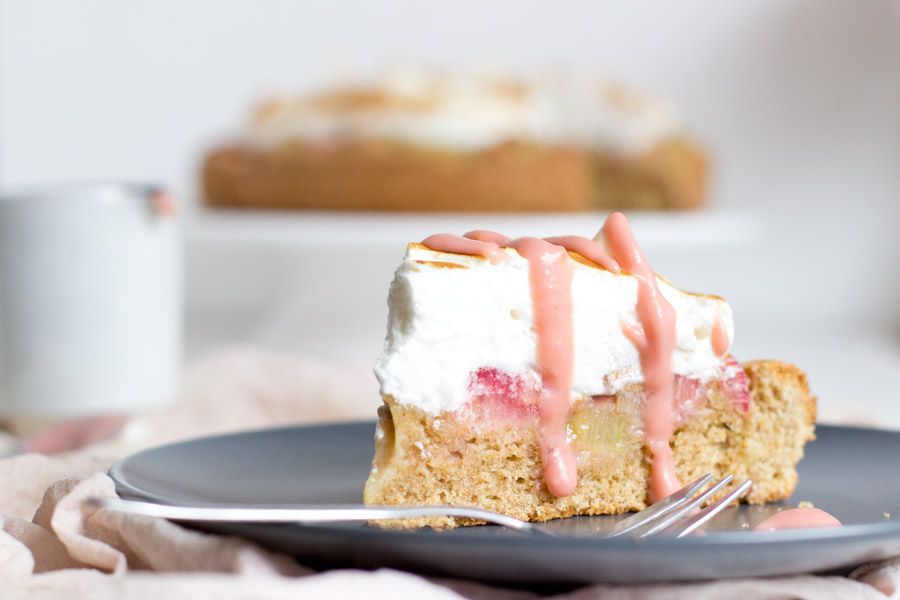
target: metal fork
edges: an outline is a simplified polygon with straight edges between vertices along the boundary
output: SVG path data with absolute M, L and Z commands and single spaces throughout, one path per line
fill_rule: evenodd
M 474 507 L 433 505 L 429 506 L 375 506 L 353 505 L 307 506 L 301 508 L 210 506 L 182 506 L 113 498 L 91 498 L 86 501 L 92 507 L 177 521 L 247 522 L 262 523 L 311 523 L 361 521 L 420 517 L 447 516 L 481 520 L 521 532 L 535 532 L 556 537 L 564 537 L 542 528 L 540 524 L 527 522 L 505 515 Z M 659 534 L 682 537 L 706 522 L 725 507 L 744 495 L 752 484 L 749 480 L 716 502 L 697 512 L 692 512 L 732 481 L 732 476 L 728 475 L 699 495 L 700 490 L 713 478 L 713 474 L 707 474 L 666 498 L 622 520 L 609 530 L 598 533 L 596 537 L 616 537 L 628 535 L 635 538 L 644 538 Z
M 707 522 L 729 505 L 744 496 L 752 485 L 752 481 L 747 480 L 733 490 L 705 508 L 696 510 L 732 481 L 734 476 L 727 475 L 701 493 L 702 488 L 713 479 L 713 474 L 706 474 L 660 501 L 620 521 L 612 528 L 600 536 L 605 537 L 616 537 L 628 535 L 640 539 L 660 534 L 672 535 L 677 538 L 686 536 Z

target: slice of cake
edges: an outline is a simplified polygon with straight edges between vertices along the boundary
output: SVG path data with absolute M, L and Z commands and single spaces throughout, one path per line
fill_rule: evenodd
M 682 135 L 678 116 L 670 103 L 595 81 L 536 81 L 496 77 L 454 76 L 423 70 L 406 69 L 391 73 L 379 81 L 341 86 L 294 98 L 279 98 L 262 105 L 242 139 L 216 148 L 204 161 L 203 180 L 206 200 L 211 206 L 241 208 L 436 211 L 582 211 L 600 208 L 694 208 L 703 202 L 707 166 L 702 152 Z
M 750 478 L 754 483 L 746 501 L 759 503 L 788 497 L 797 481 L 796 465 L 813 433 L 815 409 L 803 372 L 776 360 L 740 364 L 727 353 L 734 333 L 731 308 L 721 297 L 685 293 L 654 274 L 634 240 L 627 219 L 618 212 L 610 216 L 595 241 L 577 237 L 508 239 L 498 234 L 478 230 L 463 237 L 442 233 L 410 246 L 391 286 L 387 338 L 375 369 L 384 403 L 379 411 L 375 455 L 364 498 L 367 504 L 446 504 L 478 506 L 528 520 L 639 510 L 705 473 L 733 474 L 736 485 Z M 464 523 L 452 518 L 405 520 L 404 525 L 456 526 Z

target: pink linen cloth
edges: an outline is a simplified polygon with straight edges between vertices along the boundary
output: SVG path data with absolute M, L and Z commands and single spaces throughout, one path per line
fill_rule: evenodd
M 104 473 L 116 460 L 142 448 L 191 437 L 273 426 L 372 417 L 378 404 L 376 387 L 368 365 L 329 365 L 248 348 L 225 350 L 191 368 L 185 376 L 182 394 L 169 409 L 134 417 L 117 436 L 73 452 L 49 456 L 28 453 L 0 459 L 0 599 L 215 598 L 222 600 L 252 598 L 329 598 L 520 599 L 543 597 L 536 592 L 498 588 L 472 582 L 431 579 L 387 569 L 371 572 L 348 569 L 317 573 L 296 563 L 293 559 L 240 538 L 208 534 L 190 530 L 164 520 L 118 513 L 86 506 L 85 498 L 115 496 L 113 481 Z M 729 598 L 871 599 L 900 598 L 900 562 L 888 561 L 859 568 L 851 577 L 805 576 L 662 585 L 595 585 L 551 596 L 560 599 L 643 600 Z

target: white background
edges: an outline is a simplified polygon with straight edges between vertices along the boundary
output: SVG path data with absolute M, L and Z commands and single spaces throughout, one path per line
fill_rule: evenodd
M 735 306 L 738 358 L 776 357 L 794 361 L 808 371 L 826 416 L 865 408 L 873 414 L 898 404 L 900 289 L 900 3 L 883 0 L 815 0 L 574 2 L 461 1 L 436 3 L 395 0 L 368 3 L 210 0 L 137 2 L 0 0 L 0 184 L 5 189 L 40 182 L 91 178 L 153 180 L 172 188 L 184 206 L 188 278 L 188 345 L 197 354 L 225 341 L 247 341 L 339 359 L 372 360 L 383 332 L 387 283 L 408 238 L 446 228 L 433 219 L 395 227 L 382 219 L 354 218 L 219 219 L 197 210 L 197 170 L 206 149 L 239 130 L 254 103 L 271 92 L 308 89 L 337 71 L 367 74 L 388 64 L 411 60 L 457 68 L 493 64 L 519 69 L 562 67 L 609 74 L 646 90 L 664 92 L 680 104 L 690 130 L 708 147 L 715 169 L 710 210 L 686 219 L 636 215 L 635 226 L 656 269 L 686 289 L 721 294 Z M 313 253 L 311 248 L 323 229 L 334 228 L 331 251 Z M 359 247 L 338 228 L 381 231 Z M 600 214 L 572 232 L 591 236 L 603 221 Z M 900 427 L 900 408 L 888 421 Z

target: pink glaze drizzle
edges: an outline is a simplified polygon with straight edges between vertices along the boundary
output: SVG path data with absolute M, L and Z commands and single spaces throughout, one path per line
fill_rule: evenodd
M 616 274 L 620 273 L 620 265 L 610 257 L 602 246 L 591 240 L 580 236 L 562 236 L 546 238 L 545 241 L 565 248 L 568 250 L 574 251 L 604 268 Z
M 675 345 L 675 311 L 659 291 L 654 274 L 633 237 L 626 216 L 616 212 L 606 220 L 604 231 L 615 256 L 610 257 L 601 246 L 590 240 L 576 236 L 555 237 L 544 240 L 526 237 L 512 240 L 498 233 L 481 230 L 471 231 L 463 237 L 447 234 L 432 235 L 421 243 L 432 250 L 486 256 L 494 265 L 503 258 L 501 246 L 515 248 L 528 263 L 537 338 L 537 362 L 543 379 L 539 402 L 540 420 L 539 439 L 544 467 L 544 481 L 549 491 L 557 497 L 565 497 L 574 492 L 577 482 L 577 462 L 566 432 L 570 409 L 574 359 L 573 308 L 571 292 L 574 264 L 569 258 L 567 249 L 575 252 L 616 274 L 621 272 L 620 264 L 637 279 L 639 288 L 637 310 L 641 325 L 622 322 L 623 332 L 638 349 L 644 375 L 647 398 L 644 416 L 647 443 L 651 452 L 650 499 L 656 501 L 681 487 L 674 472 L 669 441 L 673 431 L 673 375 L 671 369 L 671 358 Z
M 423 240 L 422 244 L 432 249 L 445 252 L 481 256 L 486 258 L 493 264 L 498 264 L 505 256 L 498 243 L 490 241 L 483 241 L 451 234 L 445 233 L 433 235 Z
M 723 357 L 727 352 L 730 345 L 730 341 L 724 321 L 720 315 L 717 315 L 711 333 L 711 343 L 712 349 L 716 356 Z
M 503 235 L 495 232 L 484 230 L 475 230 L 467 233 L 462 237 L 488 243 L 493 243 L 501 246 L 506 244 L 511 239 Z
M 656 502 L 681 488 L 675 472 L 670 445 L 670 440 L 674 430 L 673 399 L 673 376 L 671 361 L 676 342 L 675 311 L 659 290 L 655 275 L 636 242 L 627 219 L 622 213 L 612 213 L 604 225 L 603 230 L 616 261 L 638 281 L 637 315 L 641 323 L 633 324 L 621 319 L 623 332 L 638 350 L 645 383 L 646 398 L 644 412 L 645 437 L 651 454 L 651 467 L 649 487 L 650 502 Z
M 577 482 L 577 463 L 573 449 L 567 438 L 567 423 L 569 415 L 574 364 L 574 343 L 571 286 L 575 265 L 569 258 L 566 246 L 531 237 L 525 237 L 512 240 L 495 232 L 475 230 L 462 237 L 444 234 L 429 237 L 421 243 L 435 250 L 451 252 L 474 253 L 490 257 L 503 246 L 515 249 L 529 264 L 529 274 L 537 342 L 537 361 L 543 381 L 538 403 L 540 416 L 538 437 L 544 466 L 543 478 L 548 490 L 557 497 L 565 497 L 574 492 Z M 588 258 L 599 264 L 601 260 L 612 262 L 601 249 L 586 238 L 557 238 L 565 244 L 571 243 L 575 252 L 585 248 L 579 239 L 595 247 Z
M 570 410 L 574 360 L 573 308 L 571 285 L 574 273 L 574 264 L 563 247 L 536 238 L 524 237 L 508 242 L 509 247 L 516 249 L 529 263 L 529 273 L 537 341 L 537 362 L 542 374 L 542 387 L 539 397 L 540 422 L 538 436 L 544 467 L 544 481 L 549 491 L 557 497 L 566 497 L 574 492 L 577 482 L 577 466 L 574 450 L 567 438 L 567 423 Z
M 776 531 L 790 529 L 827 527 L 841 527 L 842 523 L 834 516 L 820 509 L 812 507 L 802 507 L 779 512 L 767 518 L 754 527 L 754 531 Z

